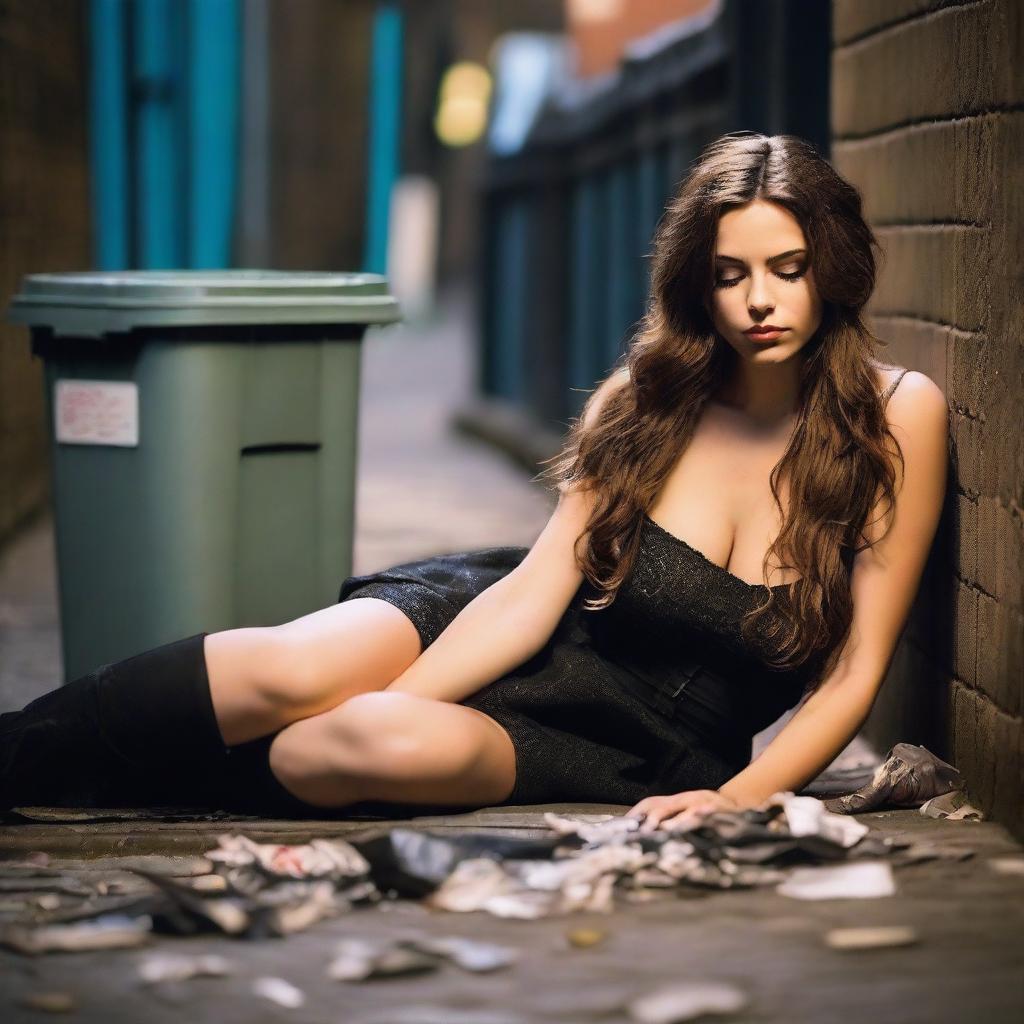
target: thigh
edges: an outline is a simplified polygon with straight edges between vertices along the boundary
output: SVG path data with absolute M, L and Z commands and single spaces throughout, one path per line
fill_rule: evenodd
M 325 713 L 294 723 L 277 736 L 271 749 L 271 766 L 286 787 L 306 802 L 321 806 L 335 806 L 360 800 L 483 806 L 504 801 L 514 788 L 516 769 L 515 749 L 505 728 L 476 708 L 390 691 L 362 694 Z
M 318 714 L 359 693 L 383 689 L 415 661 L 421 651 L 421 639 L 411 620 L 395 606 L 377 598 L 353 598 L 278 626 L 235 629 L 211 634 L 206 638 L 205 649 L 211 696 L 225 742 L 235 744 L 263 735 L 303 717 Z

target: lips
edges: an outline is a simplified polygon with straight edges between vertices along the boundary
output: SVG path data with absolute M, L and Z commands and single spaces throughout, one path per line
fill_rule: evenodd
M 758 325 L 745 331 L 744 333 L 754 336 L 765 334 L 778 334 L 788 329 L 771 325 Z

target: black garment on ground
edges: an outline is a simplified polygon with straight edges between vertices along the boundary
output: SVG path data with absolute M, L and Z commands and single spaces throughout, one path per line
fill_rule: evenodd
M 507 729 L 516 750 L 517 772 L 514 790 L 503 804 L 514 805 L 569 801 L 634 803 L 647 795 L 719 787 L 749 763 L 752 737 L 799 701 L 813 666 L 781 673 L 765 666 L 765 646 L 746 641 L 739 630 L 743 614 L 764 600 L 767 588 L 741 580 L 644 516 L 637 560 L 610 607 L 591 612 L 582 601 L 597 594 L 587 581 L 582 584 L 547 644 L 534 657 L 460 702 L 487 714 Z M 416 626 L 424 646 L 429 646 L 472 599 L 519 564 L 529 549 L 523 547 L 498 547 L 430 557 L 344 580 L 338 599 L 381 598 L 401 609 Z M 788 587 L 772 588 L 784 600 Z

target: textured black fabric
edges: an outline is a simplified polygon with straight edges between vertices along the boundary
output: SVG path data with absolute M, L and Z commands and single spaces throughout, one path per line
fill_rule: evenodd
M 739 630 L 742 615 L 766 596 L 764 586 L 747 584 L 644 516 L 637 560 L 611 607 L 594 612 L 581 607 L 594 590 L 583 583 L 548 643 L 535 657 L 460 702 L 488 714 L 508 731 L 517 752 L 516 786 L 504 804 L 582 801 L 632 803 L 650 794 L 720 786 L 750 762 L 751 738 L 799 700 L 813 666 L 784 673 L 767 669 L 763 643 L 746 641 Z M 462 607 L 525 558 L 526 547 L 499 547 L 440 555 L 397 565 L 379 572 L 345 579 L 338 600 L 371 596 L 391 602 L 412 620 L 426 646 L 436 640 Z M 783 600 L 787 588 L 775 588 Z
M 38 804 L 89 807 L 137 806 L 186 802 L 205 792 L 223 770 L 227 753 L 217 726 L 206 671 L 203 634 L 197 634 L 99 668 L 30 702 L 23 710 L 0 715 L 0 808 Z
M 799 669 L 782 672 L 767 667 L 768 647 L 763 635 L 746 641 L 739 630 L 743 615 L 767 596 L 764 584 L 748 584 L 645 516 L 641 524 L 641 545 L 634 567 L 611 606 L 598 612 L 583 610 L 583 601 L 595 592 L 584 582 L 548 643 L 535 657 L 460 702 L 488 714 L 506 729 L 516 750 L 516 782 L 505 804 L 581 801 L 633 803 L 648 795 L 720 786 L 749 763 L 752 738 L 797 703 L 829 653 L 823 650 Z M 402 610 L 416 626 L 424 647 L 434 642 L 463 607 L 522 561 L 527 547 L 497 547 L 441 555 L 400 564 L 379 572 L 346 578 L 341 587 L 339 601 L 362 597 L 382 598 Z M 884 407 L 908 369 L 890 366 L 899 371 L 880 396 Z M 788 587 L 772 587 L 784 602 Z

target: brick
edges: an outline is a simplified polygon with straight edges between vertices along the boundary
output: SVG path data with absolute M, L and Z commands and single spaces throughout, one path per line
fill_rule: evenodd
M 947 394 L 947 352 L 951 328 L 932 322 L 904 317 L 877 315 L 870 318 L 871 327 L 875 335 L 886 344 L 881 357 L 889 362 L 908 367 L 926 374 Z M 978 335 L 967 335 L 974 340 Z
M 879 229 L 876 233 L 885 254 L 874 295 L 868 311 L 874 316 L 895 315 L 918 317 L 973 332 L 985 331 L 990 305 L 990 284 L 986 273 L 990 260 L 988 230 L 956 225 L 890 227 Z
M 983 451 L 982 470 L 982 488 L 985 493 L 998 497 L 1003 504 L 1017 503 L 1019 508 L 1022 499 L 1021 482 L 1024 478 L 1024 433 L 1022 433 L 1021 398 L 1024 394 L 1024 353 L 1019 346 L 1019 332 L 1013 332 L 992 353 L 993 370 L 990 377 L 986 426 L 990 441 Z M 1024 314 L 1024 303 L 1018 303 L 1019 315 Z
M 869 32 L 881 30 L 888 26 L 902 22 L 926 12 L 958 2 L 965 3 L 971 0 L 833 0 L 833 41 L 837 46 Z
M 978 504 L 967 497 L 958 494 L 956 501 L 956 524 L 954 532 L 955 549 L 954 554 L 960 576 L 973 583 L 977 581 L 978 567 Z
M 953 764 L 962 772 L 967 780 L 971 795 L 983 805 L 991 805 L 994 790 L 994 774 L 988 766 L 992 756 L 984 741 L 985 737 L 979 722 L 979 703 L 976 693 L 956 680 L 952 683 L 950 708 Z
M 1021 595 L 1023 585 L 1021 562 L 1024 557 L 1024 534 L 1019 523 L 1010 511 L 995 498 L 980 496 L 978 503 L 978 581 L 981 587 L 1001 602 L 1020 609 L 1022 605 Z
M 832 127 L 836 137 L 863 136 L 906 123 L 955 117 L 1011 105 L 1021 98 L 1022 73 L 1015 53 L 1022 7 L 1016 0 L 994 0 L 990 3 L 943 9 L 835 50 L 832 63 Z
M 1019 610 L 1024 609 L 1024 524 L 1019 515 L 1015 516 L 1009 509 L 1000 506 L 996 527 L 996 585 L 995 592 L 1001 602 Z M 1023 474 L 1018 480 L 1024 480 Z
M 997 178 L 994 152 L 1001 147 L 1000 132 L 1014 130 L 1013 119 L 1020 120 L 1021 115 L 985 114 L 949 121 L 911 125 L 864 139 L 835 142 L 831 158 L 838 171 L 861 191 L 865 215 L 873 224 L 948 221 L 980 223 L 991 219 L 993 183 Z
M 1022 710 L 1022 681 L 1024 677 L 1024 614 L 981 593 L 978 597 L 978 632 L 977 685 L 1000 709 L 1010 715 L 1019 716 Z
M 1024 730 L 1019 719 L 1014 719 L 999 714 L 994 721 L 993 740 L 995 779 L 995 790 L 992 806 L 985 809 L 989 815 L 1000 821 L 1017 822 L 1016 831 L 1019 837 L 1022 831 L 1020 824 L 1021 809 L 1024 805 L 1024 758 L 1021 753 L 1024 742 Z
M 959 581 L 955 587 L 953 603 L 954 607 L 955 637 L 952 653 L 952 669 L 955 676 L 973 686 L 976 678 L 977 642 L 978 592 Z
M 955 464 L 956 480 L 963 489 L 975 495 L 980 494 L 982 489 L 981 468 L 981 456 L 985 433 L 985 426 L 981 421 L 965 416 L 958 416 L 954 414 L 952 418 L 952 439 Z
M 990 339 L 984 335 L 947 329 L 946 380 L 946 396 L 951 408 L 975 417 L 989 407 L 986 383 L 990 378 L 990 354 L 992 346 Z

